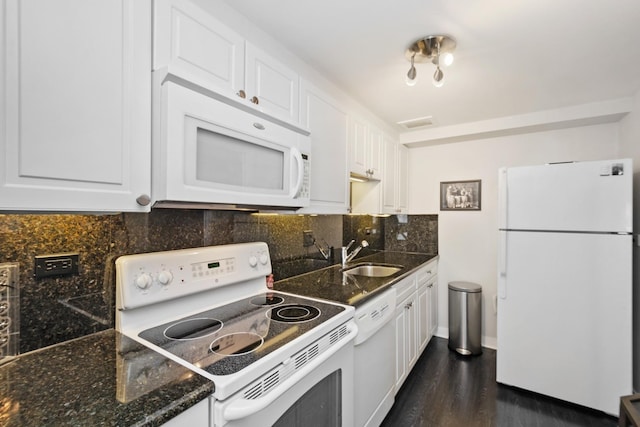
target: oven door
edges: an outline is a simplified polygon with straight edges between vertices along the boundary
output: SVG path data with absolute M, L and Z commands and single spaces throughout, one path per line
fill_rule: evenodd
M 298 427 L 352 426 L 354 421 L 353 406 L 354 387 L 353 380 L 354 373 L 353 366 L 353 339 L 356 334 L 356 328 L 354 324 L 348 336 L 330 350 L 323 353 L 259 399 L 245 399 L 245 389 L 223 401 L 214 401 L 214 427 L 251 427 L 260 426 Z
M 160 146 L 154 152 L 154 198 L 158 201 L 172 201 L 266 206 L 299 207 L 309 206 L 309 160 L 310 142 L 309 137 L 211 97 L 167 80 L 160 88 L 160 114 L 153 117 L 159 124 L 154 135 L 154 146 Z

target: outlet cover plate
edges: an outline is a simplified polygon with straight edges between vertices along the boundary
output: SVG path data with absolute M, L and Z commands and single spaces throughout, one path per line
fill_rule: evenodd
M 36 278 L 40 278 L 52 276 L 64 276 L 78 274 L 79 254 L 74 252 L 68 253 L 61 253 L 35 256 L 34 274 Z

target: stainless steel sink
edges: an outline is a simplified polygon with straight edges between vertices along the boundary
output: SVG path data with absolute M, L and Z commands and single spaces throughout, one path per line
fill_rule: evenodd
M 396 273 L 401 270 L 403 266 L 394 265 L 374 264 L 361 264 L 344 270 L 344 273 L 352 275 L 371 277 L 387 277 L 392 275 Z

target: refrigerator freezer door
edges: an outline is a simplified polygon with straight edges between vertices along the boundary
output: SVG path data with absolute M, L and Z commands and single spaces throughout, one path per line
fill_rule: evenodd
M 632 233 L 632 188 L 633 172 L 631 159 L 543 165 L 500 169 L 500 206 L 501 210 L 500 228 L 522 230 L 559 230 Z
M 632 238 L 628 235 L 516 232 L 509 231 L 503 240 L 506 244 L 505 269 L 499 276 L 498 320 L 497 381 L 617 415 L 620 396 L 632 394 L 632 309 L 631 262 Z

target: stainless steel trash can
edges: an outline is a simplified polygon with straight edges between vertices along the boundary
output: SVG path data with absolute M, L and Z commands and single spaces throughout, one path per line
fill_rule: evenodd
M 448 283 L 448 308 L 449 330 L 449 338 L 448 347 L 452 350 L 464 355 L 477 355 L 482 353 L 481 342 L 481 317 L 482 313 L 481 300 L 482 287 L 478 284 L 469 282 L 457 281 Z

